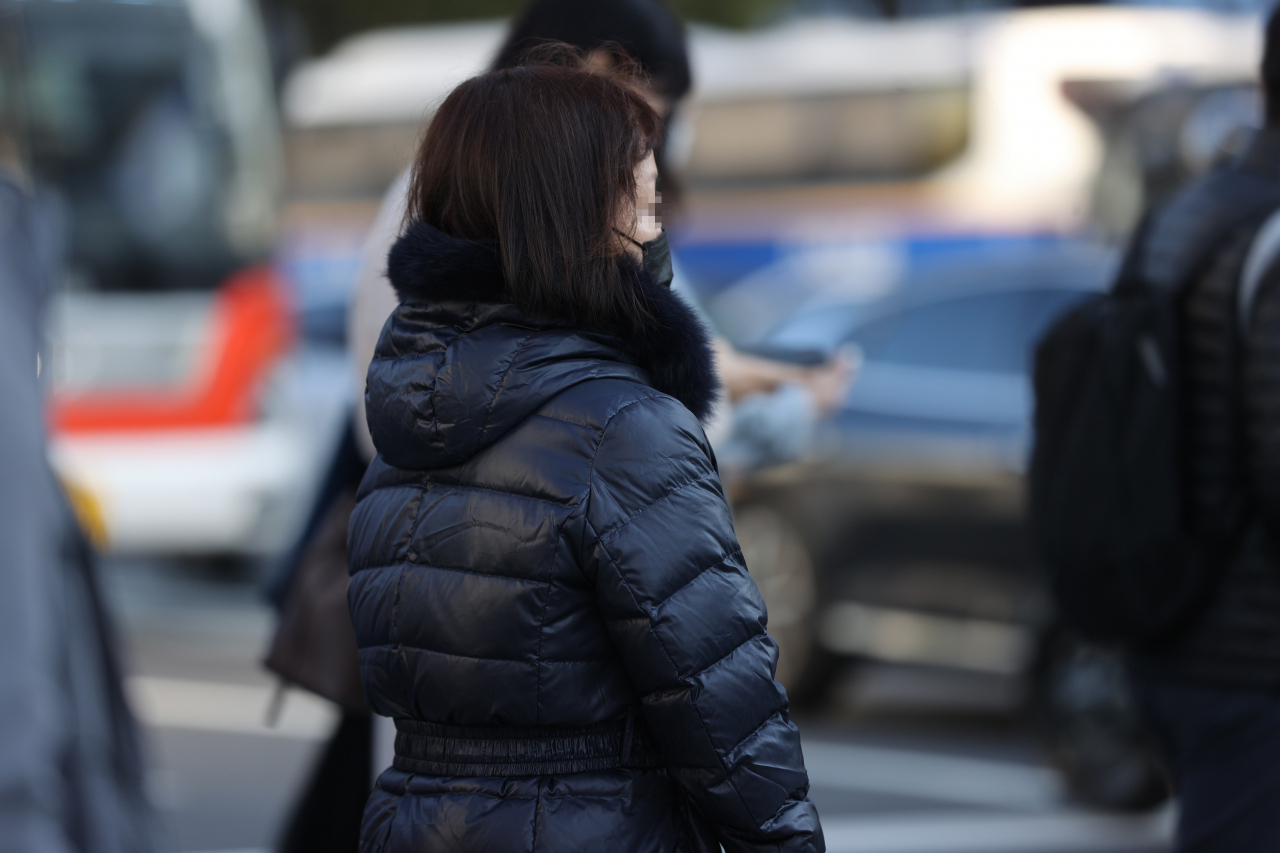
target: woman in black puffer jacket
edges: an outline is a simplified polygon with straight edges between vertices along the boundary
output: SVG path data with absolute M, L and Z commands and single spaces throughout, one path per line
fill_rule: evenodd
M 397 720 L 396 761 L 378 780 L 367 806 L 362 836 L 364 851 L 584 851 L 821 851 L 825 847 L 784 690 L 772 679 L 778 649 L 767 633 L 764 606 L 742 560 L 709 446 L 698 419 L 710 412 L 717 386 L 705 333 L 684 303 L 670 292 L 664 242 L 652 205 L 659 120 L 624 70 L 592 73 L 568 53 L 466 81 L 443 102 L 422 143 L 409 196 L 410 224 L 389 255 L 389 275 L 402 301 L 385 326 L 367 381 L 367 418 L 379 454 L 364 479 L 350 529 L 350 603 L 366 694 L 374 710 Z

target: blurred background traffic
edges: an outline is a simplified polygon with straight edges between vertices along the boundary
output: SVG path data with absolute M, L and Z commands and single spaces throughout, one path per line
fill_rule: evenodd
M 666 220 L 680 272 L 719 332 L 741 351 L 797 364 L 821 364 L 843 350 L 860 362 L 849 392 L 793 451 L 726 453 L 723 469 L 748 563 L 764 594 L 782 653 L 778 676 L 793 694 L 830 850 L 1162 850 L 1170 834 L 1166 784 L 1134 713 L 1119 661 L 1059 630 L 1024 531 L 1023 475 L 1030 439 L 1029 353 L 1039 333 L 1074 302 L 1109 285 L 1120 245 L 1143 210 L 1207 167 L 1262 115 L 1256 87 L 1261 4 L 1016 6 L 979 0 L 689 0 L 670 4 L 687 19 L 695 90 L 675 113 L 665 156 L 681 191 Z M 270 850 L 337 710 L 296 690 L 283 696 L 259 666 L 274 619 L 261 590 L 302 532 L 353 406 L 354 370 L 346 350 L 347 315 L 366 235 L 387 189 L 410 161 L 422 126 L 450 88 L 490 64 L 520 0 L 153 0 L 6 0 L 0 4 L 0 157 L 24 178 L 61 245 L 62 273 L 46 301 L 41 373 L 47 388 L 51 460 L 105 559 L 105 579 L 128 639 L 131 694 L 150 735 L 151 787 L 175 850 Z

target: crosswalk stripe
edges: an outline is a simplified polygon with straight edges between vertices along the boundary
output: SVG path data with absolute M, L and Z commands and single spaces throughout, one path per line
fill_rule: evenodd
M 812 785 L 852 791 L 899 795 L 959 804 L 1032 810 L 1051 809 L 1065 800 L 1064 786 L 1058 774 L 1050 768 L 1010 762 L 832 742 L 806 738 L 803 742 L 804 757 Z
M 1049 814 L 976 815 L 951 812 L 909 813 L 896 816 L 841 817 L 822 820 L 828 853 L 1090 853 L 1094 851 L 1163 850 L 1172 838 L 1175 815 L 1172 806 L 1148 815 L 1113 815 L 1082 812 L 1061 812 Z
M 927 801 L 1005 810 L 997 814 L 952 810 L 912 811 L 894 815 L 830 816 L 823 822 L 829 853 L 1072 853 L 1161 848 L 1172 837 L 1173 808 L 1152 815 L 1128 816 L 1064 810 L 1065 797 L 1062 783 L 1052 769 L 1028 764 L 835 742 L 817 738 L 804 740 L 805 759 L 814 788 L 895 795 Z M 142 721 L 156 727 L 306 739 L 322 739 L 331 733 L 339 712 L 334 705 L 301 691 L 289 691 L 276 726 L 266 726 L 266 714 L 274 691 L 271 687 L 152 677 L 129 678 L 128 691 Z M 203 853 L 266 853 L 250 849 Z
M 152 677 L 133 677 L 126 680 L 126 687 L 134 710 L 144 724 L 159 727 L 314 740 L 328 737 L 333 731 L 339 712 L 333 704 L 303 691 L 291 690 L 286 693 L 275 725 L 267 726 L 267 715 L 275 690 L 271 687 Z

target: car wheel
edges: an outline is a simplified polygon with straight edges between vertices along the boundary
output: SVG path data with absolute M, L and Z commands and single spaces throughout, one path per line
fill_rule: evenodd
M 1129 811 L 1146 810 L 1168 799 L 1169 790 L 1158 752 L 1149 733 L 1145 730 L 1123 662 L 1110 650 L 1061 635 L 1049 642 L 1041 667 L 1037 697 L 1042 725 L 1052 756 L 1063 773 L 1074 798 L 1097 807 Z
M 736 507 L 735 512 L 735 528 L 746 564 L 761 593 L 768 611 L 768 630 L 780 647 L 776 678 L 786 688 L 793 703 L 800 704 L 814 699 L 825 685 L 831 666 L 832 657 L 817 647 L 815 614 L 818 587 L 816 570 L 808 548 L 797 528 L 775 509 L 767 505 L 758 503 Z

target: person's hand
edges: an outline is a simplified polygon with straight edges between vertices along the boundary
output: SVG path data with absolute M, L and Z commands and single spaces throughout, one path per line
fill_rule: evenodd
M 861 365 L 862 359 L 860 350 L 852 345 L 842 348 L 824 364 L 803 370 L 801 380 L 806 386 L 811 394 L 814 406 L 821 418 L 831 415 L 845 399 Z
M 771 393 L 784 383 L 797 383 L 804 385 L 811 395 L 815 409 L 820 416 L 824 417 L 832 413 L 844 399 L 861 365 L 861 353 L 856 346 L 844 347 L 825 363 L 815 367 L 802 367 L 738 352 L 724 338 L 715 337 L 714 344 L 718 369 L 730 403 L 735 403 L 754 393 Z

